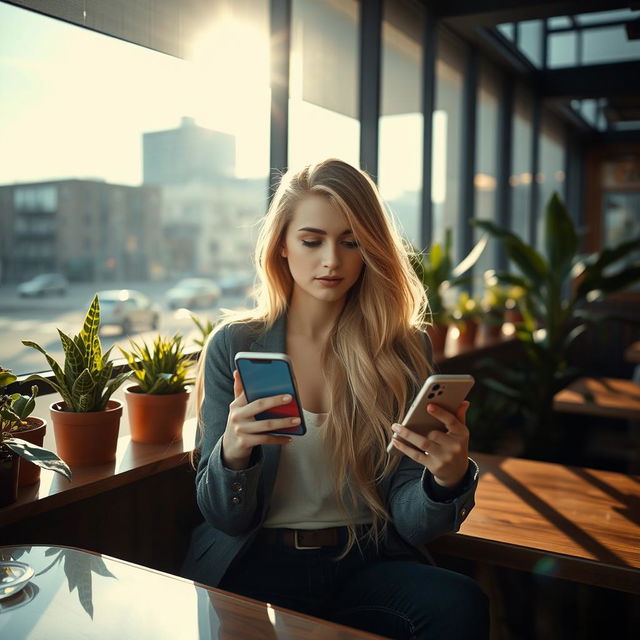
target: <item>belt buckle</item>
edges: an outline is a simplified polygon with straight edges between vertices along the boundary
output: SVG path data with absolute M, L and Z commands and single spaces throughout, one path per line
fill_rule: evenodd
M 323 548 L 320 546 L 304 546 L 299 544 L 298 539 L 299 530 L 298 529 L 294 529 L 294 539 L 295 549 L 300 550 L 317 550 Z

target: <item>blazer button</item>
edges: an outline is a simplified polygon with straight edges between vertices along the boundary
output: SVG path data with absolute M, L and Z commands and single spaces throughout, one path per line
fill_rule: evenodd
M 241 483 L 237 482 L 233 482 L 231 486 L 231 487 L 234 492 L 240 492 L 242 491 L 242 487 Z
M 462 517 L 466 516 L 467 511 L 466 508 L 462 508 L 460 512 L 460 513 Z
M 238 504 L 242 501 L 241 500 L 238 496 L 234 496 L 231 498 L 231 502 L 234 504 Z

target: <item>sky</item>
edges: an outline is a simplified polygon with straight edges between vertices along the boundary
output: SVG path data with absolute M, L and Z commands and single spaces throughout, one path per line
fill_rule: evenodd
M 266 34 L 251 25 L 238 22 L 205 26 L 197 42 L 192 45 L 192 60 L 185 61 L 0 2 L 0 184 L 67 178 L 99 178 L 113 183 L 139 185 L 142 179 L 142 133 L 178 127 L 183 116 L 193 117 L 199 125 L 232 134 L 236 137 L 236 177 L 266 177 L 269 160 L 269 126 L 268 45 Z M 353 119 L 305 102 L 290 103 L 290 166 L 333 155 L 358 165 L 359 123 Z M 420 114 L 384 117 L 381 122 L 379 182 L 384 198 L 393 199 L 407 190 L 417 190 L 421 180 L 420 156 L 422 123 Z

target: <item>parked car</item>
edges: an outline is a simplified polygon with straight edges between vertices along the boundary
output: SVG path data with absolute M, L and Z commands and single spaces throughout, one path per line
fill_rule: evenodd
M 166 295 L 167 303 L 171 309 L 186 308 L 207 308 L 212 306 L 217 302 L 221 295 L 220 287 L 213 281 L 205 278 L 186 278 L 177 283 L 176 285 L 167 291 Z
M 68 281 L 62 274 L 56 273 L 44 273 L 36 276 L 30 280 L 22 283 L 17 286 L 17 292 L 20 297 L 33 297 L 49 295 L 66 295 L 69 285 Z
M 219 285 L 221 289 L 222 295 L 228 295 L 232 296 L 243 295 L 247 295 L 252 287 L 255 283 L 255 274 L 240 274 L 236 275 L 227 275 L 222 277 L 219 281 Z
M 158 328 L 160 316 L 160 309 L 148 297 L 139 291 L 127 289 L 98 291 L 98 296 L 100 305 L 101 321 L 101 328 L 105 326 L 119 326 L 124 334 L 129 334 L 135 329 L 145 328 L 154 330 Z

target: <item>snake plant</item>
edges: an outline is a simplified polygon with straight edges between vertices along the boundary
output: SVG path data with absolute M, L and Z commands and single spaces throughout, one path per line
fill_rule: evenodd
M 48 380 L 37 374 L 30 376 L 27 381 L 40 380 L 53 387 L 62 397 L 67 412 L 90 412 L 103 411 L 114 391 L 129 377 L 130 373 L 126 372 L 112 378 L 113 362 L 109 359 L 112 348 L 103 354 L 98 332 L 100 324 L 100 310 L 98 297 L 96 294 L 86 314 L 81 332 L 77 336 L 71 337 L 58 330 L 65 356 L 63 367 L 39 345 L 31 341 L 22 341 L 24 345 L 40 351 L 45 357 L 55 377 L 54 381 Z
M 160 395 L 179 393 L 185 391 L 187 385 L 194 381 L 187 376 L 188 370 L 192 363 L 189 356 L 183 353 L 182 336 L 176 335 L 170 338 L 157 337 L 154 341 L 152 351 L 143 340 L 140 344 L 130 340 L 132 351 L 128 352 L 121 348 L 120 349 L 127 361 L 142 393 Z

